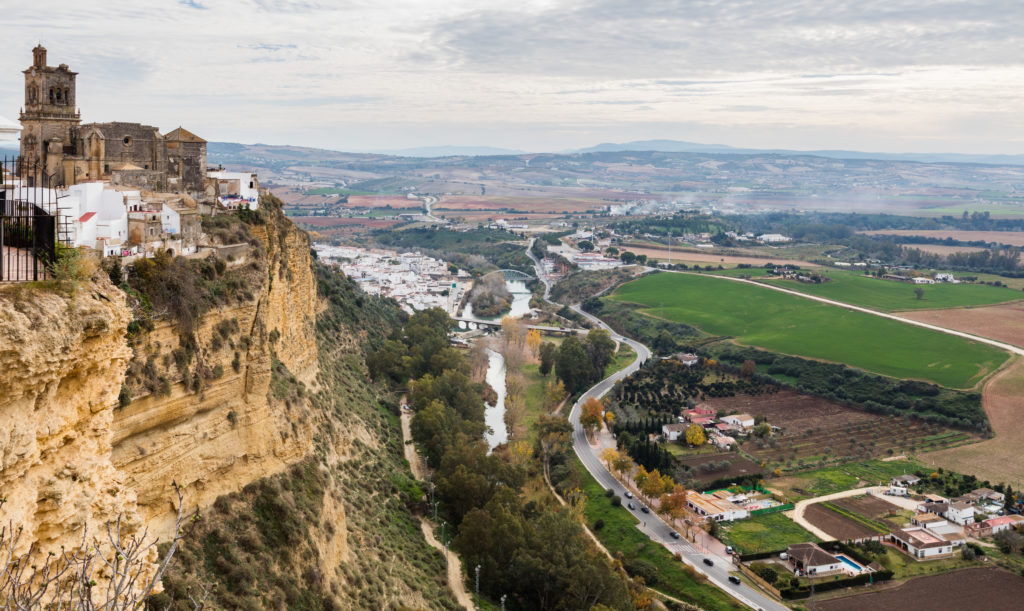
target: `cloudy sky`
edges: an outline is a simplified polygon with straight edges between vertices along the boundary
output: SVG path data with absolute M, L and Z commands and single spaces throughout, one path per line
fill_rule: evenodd
M 0 115 L 15 119 L 23 98 L 21 71 L 31 63 L 31 49 L 39 40 L 48 48 L 50 65 L 65 63 L 78 72 L 78 103 L 85 121 L 127 120 L 157 125 L 166 131 L 180 124 L 210 140 L 304 145 L 358 151 L 441 145 L 484 145 L 536 151 L 562 150 L 605 142 L 663 138 L 754 147 L 837 148 L 892 152 L 1024 153 L 1024 4 L 1018 0 L 657 0 L 523 0 L 495 2 L 484 0 L 38 0 L 31 2 L 1 1 Z

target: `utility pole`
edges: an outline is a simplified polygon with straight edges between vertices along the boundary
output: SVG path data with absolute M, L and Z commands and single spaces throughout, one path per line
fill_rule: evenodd
M 475 568 L 475 587 L 476 591 L 475 606 L 479 610 L 479 600 L 480 578 L 480 573 L 481 565 L 477 565 Z

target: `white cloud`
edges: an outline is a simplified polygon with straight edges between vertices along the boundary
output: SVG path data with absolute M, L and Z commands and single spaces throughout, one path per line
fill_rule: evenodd
M 1024 121 L 1017 118 L 1024 95 L 1024 6 L 1009 1 L 961 1 L 705 0 L 620 3 L 609 0 L 537 0 L 517 4 L 515 10 L 482 8 L 477 1 L 183 0 L 175 4 L 152 0 L 95 2 L 44 1 L 4 9 L 4 35 L 0 42 L 0 113 L 12 116 L 21 103 L 21 72 L 31 61 L 31 48 L 40 39 L 49 50 L 50 64 L 66 63 L 79 72 L 79 101 L 85 121 L 134 120 L 171 128 L 181 124 L 211 140 L 258 141 L 369 150 L 436 144 L 473 144 L 553 151 L 608 140 L 671 138 L 754 146 L 1019 153 L 1024 143 Z

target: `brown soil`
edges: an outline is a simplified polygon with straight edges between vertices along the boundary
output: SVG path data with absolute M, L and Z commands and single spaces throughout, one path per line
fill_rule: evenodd
M 559 214 L 563 212 L 583 212 L 596 209 L 600 209 L 607 204 L 601 200 L 580 198 L 517 197 L 461 196 L 445 196 L 433 207 L 438 210 L 462 210 L 466 211 L 479 210 L 489 210 L 493 211 L 508 210 L 503 214 L 514 214 L 514 212 Z
M 924 310 L 901 312 L 900 315 L 911 319 L 957 330 L 1024 347 L 1024 302 L 1016 302 L 1007 304 L 983 307 L 934 310 Z
M 881 518 L 895 512 L 901 511 L 902 508 L 877 497 L 869 495 L 859 497 L 848 497 L 837 499 L 831 502 L 837 506 L 841 507 L 850 511 L 869 518 Z
M 754 473 L 760 474 L 764 472 L 759 465 L 735 453 L 723 453 L 707 454 L 683 458 L 679 462 L 694 469 L 693 475 L 695 479 L 701 482 L 709 482 L 728 477 L 737 477 Z M 715 462 L 728 461 L 731 465 L 728 470 L 705 472 L 700 469 L 700 465 Z
M 827 508 L 817 502 L 806 507 L 804 514 L 804 518 L 813 525 L 839 540 L 858 539 L 864 537 L 878 535 L 876 531 Z
M 966 242 L 982 240 L 1017 246 L 1024 246 L 1024 232 L 984 231 L 921 230 L 882 230 L 861 232 L 870 235 L 918 236 L 942 239 L 949 238 Z M 907 245 L 915 248 L 919 245 Z
M 989 381 L 983 390 L 983 405 L 995 434 L 995 438 L 980 443 L 927 454 L 922 457 L 927 463 L 948 468 L 959 472 L 972 474 L 980 479 L 995 482 L 1013 482 L 1024 481 L 1024 461 L 1020 460 L 1024 441 L 1024 404 L 1021 399 L 1024 395 L 1024 359 L 1019 358 Z
M 926 443 L 921 438 L 952 430 L 914 420 L 905 421 L 901 418 L 871 414 L 817 397 L 787 390 L 773 394 L 740 396 L 710 399 L 705 403 L 710 408 L 727 412 L 737 411 L 766 417 L 768 422 L 783 429 L 768 440 L 751 440 L 744 445 L 744 450 L 759 460 L 766 461 L 771 469 L 776 464 L 789 462 L 792 469 L 801 460 L 814 462 L 822 458 L 848 457 L 859 460 L 871 457 L 881 457 L 903 453 L 912 449 L 938 449 L 954 443 L 966 443 L 971 437 L 959 430 L 951 437 Z
M 405 197 L 386 195 L 350 195 L 346 207 L 351 208 L 382 208 L 390 206 L 392 208 L 415 208 L 422 209 L 423 205 L 422 201 L 418 199 L 409 199 Z
M 968 569 L 913 579 L 895 587 L 874 592 L 817 602 L 815 608 L 825 611 L 861 611 L 865 609 L 897 609 L 901 611 L 934 611 L 948 609 L 966 609 L 980 606 L 991 609 L 1009 609 L 1018 608 L 1024 598 L 1024 578 L 1005 570 L 985 567 Z
M 971 253 L 984 251 L 989 249 L 979 247 L 961 246 L 953 246 L 929 244 L 909 244 L 904 246 L 904 250 L 915 249 L 920 250 L 924 252 L 942 255 L 944 256 L 956 253 L 963 252 Z

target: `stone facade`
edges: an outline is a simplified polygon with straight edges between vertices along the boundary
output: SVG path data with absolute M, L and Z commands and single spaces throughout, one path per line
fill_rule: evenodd
M 29 183 L 52 187 L 67 186 L 87 181 L 108 180 L 114 184 L 150 190 L 190 194 L 197 198 L 203 198 L 207 166 L 205 140 L 180 127 L 164 135 L 156 127 L 137 123 L 115 122 L 81 124 L 80 114 L 75 107 L 76 74 L 63 64 L 55 68 L 46 65 L 46 49 L 38 45 L 33 51 L 33 65 L 25 71 L 25 105 L 20 117 L 22 128 L 21 155 L 22 173 Z

